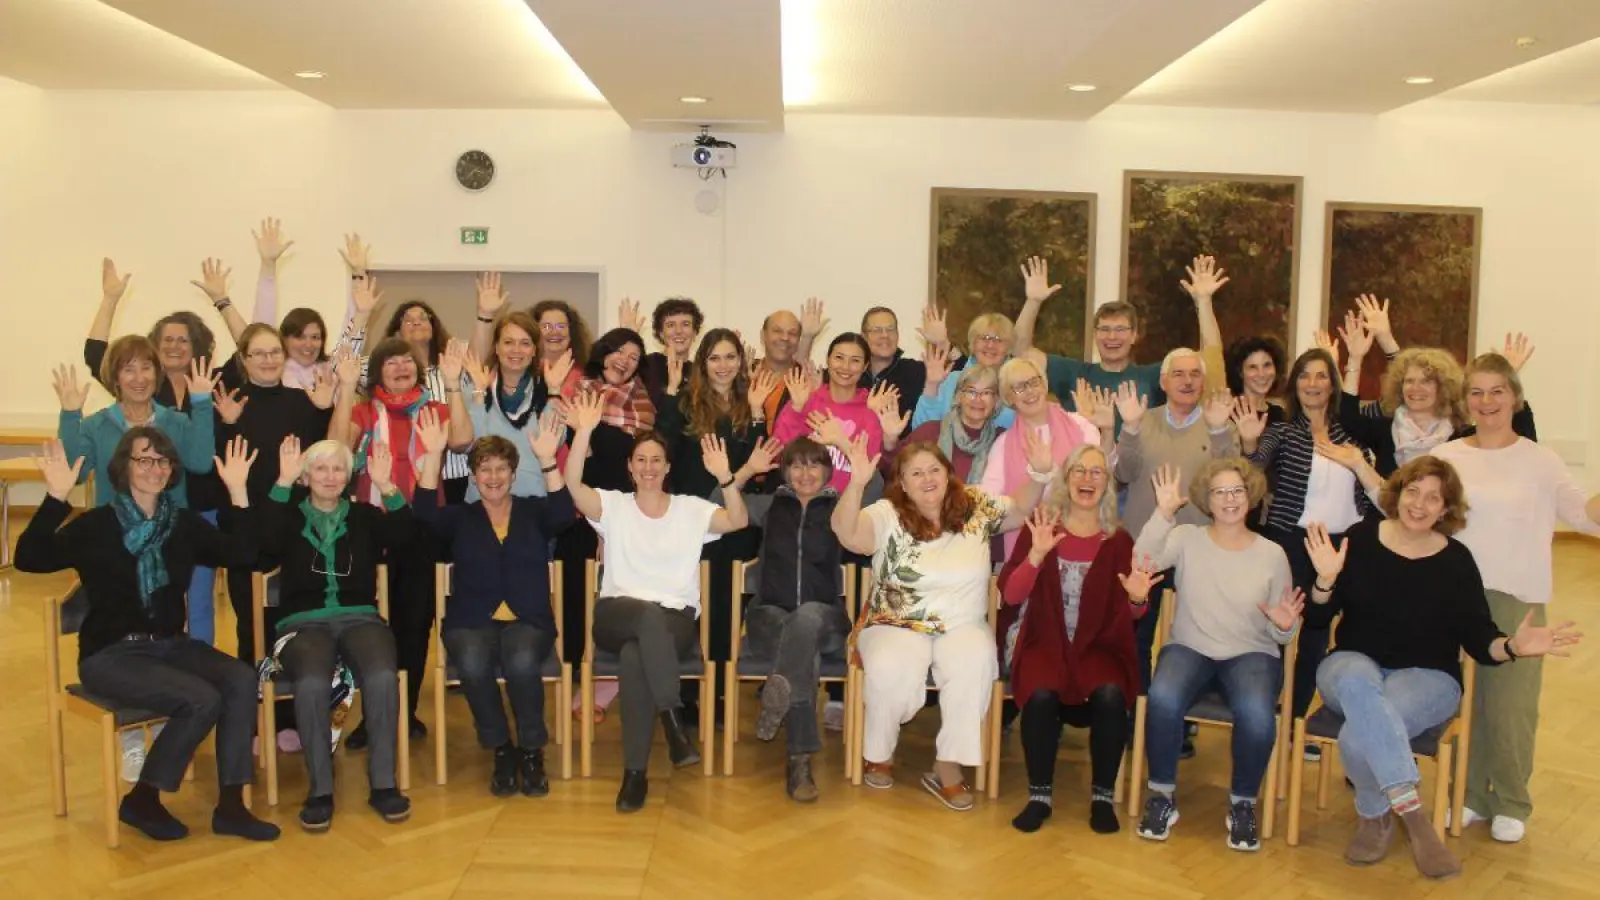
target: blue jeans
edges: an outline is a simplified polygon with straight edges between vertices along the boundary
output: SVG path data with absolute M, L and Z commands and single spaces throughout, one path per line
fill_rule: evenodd
M 192 572 L 191 582 L 188 591 L 188 635 L 189 639 L 214 646 L 216 618 L 214 594 L 216 570 L 209 567 L 195 566 Z M 218 511 L 212 510 L 198 514 L 214 527 L 218 521 Z
M 1168 792 L 1175 790 L 1178 762 L 1185 731 L 1184 719 L 1194 701 L 1209 689 L 1220 689 L 1232 712 L 1232 796 L 1253 799 L 1258 793 L 1276 741 L 1276 702 L 1281 689 L 1282 663 L 1277 656 L 1253 651 L 1227 660 L 1213 660 L 1185 646 L 1170 643 L 1162 649 L 1148 694 L 1146 725 L 1150 789 Z
M 1356 788 L 1356 811 L 1365 818 L 1380 817 L 1390 809 L 1387 790 L 1419 783 L 1421 777 L 1410 747 L 1411 739 L 1449 719 L 1459 708 L 1462 689 L 1452 676 L 1438 670 L 1421 668 L 1383 669 L 1363 653 L 1343 651 L 1329 655 L 1317 671 L 1317 684 L 1326 705 L 1346 719 L 1337 737 L 1343 767 Z
M 496 622 L 481 628 L 454 628 L 443 631 L 443 639 L 449 659 L 461 680 L 480 744 L 483 748 L 496 748 L 511 741 L 510 728 L 496 675 L 503 677 L 517 727 L 517 745 L 524 750 L 541 750 L 549 740 L 544 711 L 543 665 L 554 649 L 555 634 L 524 622 Z

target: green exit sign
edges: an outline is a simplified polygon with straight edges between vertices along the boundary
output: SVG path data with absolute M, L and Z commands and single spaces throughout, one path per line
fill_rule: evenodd
M 489 228 L 482 228 L 462 227 L 460 230 L 460 243 L 464 245 L 481 245 L 488 243 Z

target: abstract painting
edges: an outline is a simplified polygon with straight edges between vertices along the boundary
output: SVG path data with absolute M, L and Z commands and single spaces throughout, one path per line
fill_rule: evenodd
M 932 189 L 929 289 L 931 302 L 947 312 L 947 325 L 952 341 L 965 350 L 967 331 L 972 320 L 983 313 L 1000 312 L 1014 321 L 1024 301 L 1020 268 L 1026 258 L 1037 255 L 1048 261 L 1051 281 L 1062 285 L 1062 290 L 1043 306 L 1035 331 L 1034 345 L 1048 352 L 1080 357 L 1087 349 L 1085 322 L 1090 303 L 1097 195 L 1085 193 L 947 188 Z
M 1133 350 L 1136 363 L 1158 362 L 1172 347 L 1198 347 L 1199 337 L 1193 302 L 1180 286 L 1186 267 L 1196 255 L 1212 255 L 1230 280 L 1213 302 L 1225 344 L 1248 335 L 1271 335 L 1292 350 L 1295 319 L 1295 287 L 1298 270 L 1302 179 L 1296 176 L 1131 171 L 1125 172 L 1122 299 L 1135 305 L 1141 316 L 1141 341 Z
M 1390 300 L 1390 323 L 1400 347 L 1425 346 L 1446 349 L 1464 363 L 1473 356 L 1482 218 L 1481 208 L 1328 202 L 1321 326 L 1334 336 L 1360 293 Z M 1361 381 L 1361 397 L 1376 399 L 1385 361 L 1376 347 L 1365 359 Z

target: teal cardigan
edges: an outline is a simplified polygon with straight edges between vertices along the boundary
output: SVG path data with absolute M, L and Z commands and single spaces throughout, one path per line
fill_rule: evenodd
M 108 476 L 108 467 L 117 445 L 128 428 L 119 405 L 113 404 L 87 417 L 79 410 L 64 410 L 60 413 L 58 433 L 68 460 L 85 459 L 79 481 L 84 482 L 92 471 L 96 475 L 93 506 L 108 504 L 115 494 Z M 213 471 L 215 452 L 213 402 L 210 394 L 196 394 L 191 397 L 192 416 L 155 403 L 153 426 L 171 439 L 177 448 L 183 468 L 189 472 L 201 474 Z M 181 478 L 171 492 L 181 508 L 188 506 L 184 480 Z

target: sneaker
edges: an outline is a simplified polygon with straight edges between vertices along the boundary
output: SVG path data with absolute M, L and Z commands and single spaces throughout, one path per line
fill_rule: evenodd
M 1150 840 L 1165 841 L 1170 835 L 1170 828 L 1180 820 L 1178 810 L 1172 796 L 1156 793 L 1147 800 L 1144 813 L 1138 829 L 1139 836 Z
M 1489 818 L 1468 807 L 1463 807 L 1462 824 L 1463 828 L 1471 826 L 1480 822 L 1486 821 Z M 1445 823 L 1448 828 L 1452 823 L 1453 812 L 1447 809 L 1445 815 Z
M 1253 803 L 1241 801 L 1233 804 L 1226 818 L 1228 833 L 1227 844 L 1232 849 L 1247 852 L 1254 852 L 1260 850 L 1260 844 L 1255 807 Z
M 1490 828 L 1492 838 L 1498 842 L 1507 843 L 1518 843 L 1525 837 L 1526 827 L 1525 822 L 1507 816 L 1497 815 L 1492 818 Z M 1464 815 L 1464 825 L 1472 821 Z
M 824 705 L 823 716 L 823 724 L 825 729 L 829 731 L 840 732 L 844 730 L 845 708 L 842 701 L 829 701 Z
M 1304 746 L 1303 757 L 1306 762 L 1319 763 L 1322 759 L 1323 754 L 1321 745 L 1308 743 Z
M 522 795 L 530 797 L 540 797 L 547 796 L 550 790 L 548 777 L 545 770 L 544 754 L 542 749 L 522 749 L 520 753 L 520 760 L 518 769 L 521 783 L 520 788 Z
M 138 738 L 137 742 L 130 745 L 125 742 L 122 755 L 121 772 L 121 779 L 129 783 L 135 783 L 139 780 L 146 757 L 146 750 L 142 736 L 133 731 L 134 736 Z

